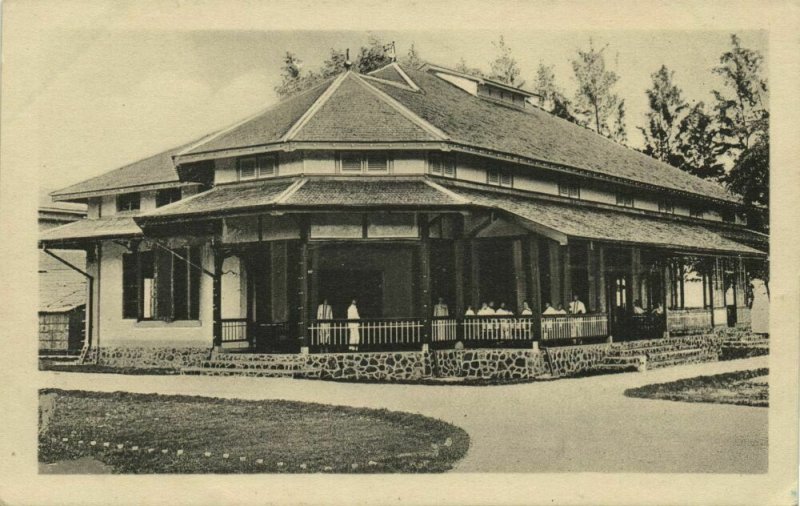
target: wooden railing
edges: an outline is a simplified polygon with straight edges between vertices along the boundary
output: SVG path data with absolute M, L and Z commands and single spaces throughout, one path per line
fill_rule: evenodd
M 249 337 L 249 326 L 247 318 L 235 318 L 233 319 L 222 319 L 221 323 L 222 333 L 221 337 L 223 343 L 239 342 L 248 341 Z
M 309 331 L 311 346 L 351 347 L 385 345 L 396 345 L 421 343 L 426 321 L 422 319 L 383 318 L 381 319 L 371 319 L 349 320 L 344 319 L 322 320 L 315 320 L 309 327 Z M 446 326 L 442 325 L 442 332 L 446 331 Z
M 705 331 L 712 328 L 712 314 L 711 309 L 701 308 L 693 309 L 669 309 L 667 312 L 667 329 L 672 333 L 680 334 L 683 333 L 692 333 Z
M 566 339 L 573 339 L 603 337 L 608 335 L 608 314 L 581 314 L 577 315 L 542 315 L 541 322 L 541 341 L 550 341 Z
M 635 314 L 628 317 L 627 325 L 624 326 L 619 337 L 623 339 L 653 339 L 663 336 L 665 322 L 663 314 L 660 315 L 651 313 Z M 615 338 L 618 337 L 615 330 Z
M 432 342 L 450 342 L 458 340 L 458 322 L 455 318 L 445 317 L 434 317 L 431 322 L 431 338 Z
M 462 337 L 464 341 L 529 341 L 533 339 L 532 327 L 533 317 L 523 317 L 505 316 L 501 315 L 499 316 L 471 316 L 465 317 L 462 323 Z

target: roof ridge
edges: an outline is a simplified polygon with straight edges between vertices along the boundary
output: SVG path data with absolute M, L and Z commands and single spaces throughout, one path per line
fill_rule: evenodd
M 335 77 L 328 87 L 287 131 L 281 138 L 279 142 L 286 142 L 294 138 L 298 133 L 330 98 L 341 85 L 341 83 L 351 75 L 352 71 L 347 71 Z
M 403 116 L 439 140 L 449 140 L 450 136 L 448 134 L 422 118 L 395 99 L 384 92 L 374 87 L 361 76 L 354 74 L 354 78 L 363 86 L 401 114 Z
M 417 91 L 421 88 L 413 81 L 396 61 L 393 61 L 383 66 L 366 73 L 362 75 L 366 77 L 366 76 L 381 80 L 382 81 L 391 82 L 391 81 L 374 76 L 373 74 L 388 68 L 390 67 L 394 69 L 413 91 Z
M 301 187 L 305 185 L 309 178 L 302 177 L 294 182 L 290 185 L 277 197 L 273 199 L 272 204 L 278 204 L 286 202 L 289 198 L 297 192 Z
M 284 100 L 280 100 L 261 109 L 259 111 L 203 137 L 197 141 L 182 149 L 172 156 L 173 160 L 178 157 L 196 149 L 197 148 L 222 135 L 261 116 L 280 105 L 288 101 L 296 99 L 324 86 L 330 86 L 331 82 L 338 77 L 331 79 L 327 79 L 317 85 L 290 96 Z

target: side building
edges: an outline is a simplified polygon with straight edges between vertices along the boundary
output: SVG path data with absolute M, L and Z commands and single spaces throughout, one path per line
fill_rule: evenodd
M 276 353 L 410 350 L 453 347 L 528 347 L 658 338 L 749 325 L 750 273 L 763 268 L 769 237 L 747 228 L 747 215 L 757 212 L 720 185 L 693 176 L 531 106 L 527 92 L 429 64 L 413 70 L 394 63 L 365 76 L 349 71 L 283 101 L 256 116 L 206 137 L 53 193 L 55 201 L 86 203 L 88 219 L 43 232 L 40 243 L 46 250 L 85 250 L 93 287 L 90 345 L 94 353 L 128 357 L 133 364 L 198 363 L 213 349 Z M 551 315 L 546 306 L 574 308 L 576 298 L 586 309 L 582 314 Z M 490 302 L 499 313 L 484 309 Z

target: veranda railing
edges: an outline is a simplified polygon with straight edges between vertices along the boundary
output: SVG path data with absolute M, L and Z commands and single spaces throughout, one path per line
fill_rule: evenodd
M 379 319 L 368 319 L 350 320 L 344 319 L 314 320 L 309 327 L 310 342 L 312 347 L 327 346 L 339 348 L 344 347 L 368 347 L 392 345 L 421 344 L 426 323 L 425 319 L 383 318 Z M 446 327 L 438 327 L 440 332 L 446 332 Z
M 568 339 L 575 339 L 604 337 L 608 335 L 608 314 L 580 314 L 576 315 L 542 315 L 541 326 L 541 341 L 552 341 Z
M 669 309 L 667 312 L 667 329 L 672 333 L 689 333 L 708 330 L 712 328 L 712 310 L 705 308 L 695 308 L 691 309 Z
M 461 338 L 465 341 L 529 341 L 533 340 L 533 321 L 532 317 L 518 317 L 502 315 L 494 316 L 466 316 L 461 323 L 462 327 L 462 334 Z

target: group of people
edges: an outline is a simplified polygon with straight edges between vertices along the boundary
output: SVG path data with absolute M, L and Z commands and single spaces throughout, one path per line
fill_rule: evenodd
M 328 299 L 324 298 L 322 302 L 318 305 L 316 317 L 318 321 L 319 342 L 324 350 L 330 344 L 331 326 L 330 321 L 334 319 L 332 306 L 328 303 Z M 348 322 L 348 343 L 350 351 L 356 351 L 360 341 L 360 317 L 357 305 L 357 299 L 353 298 L 347 310 L 346 314 Z

